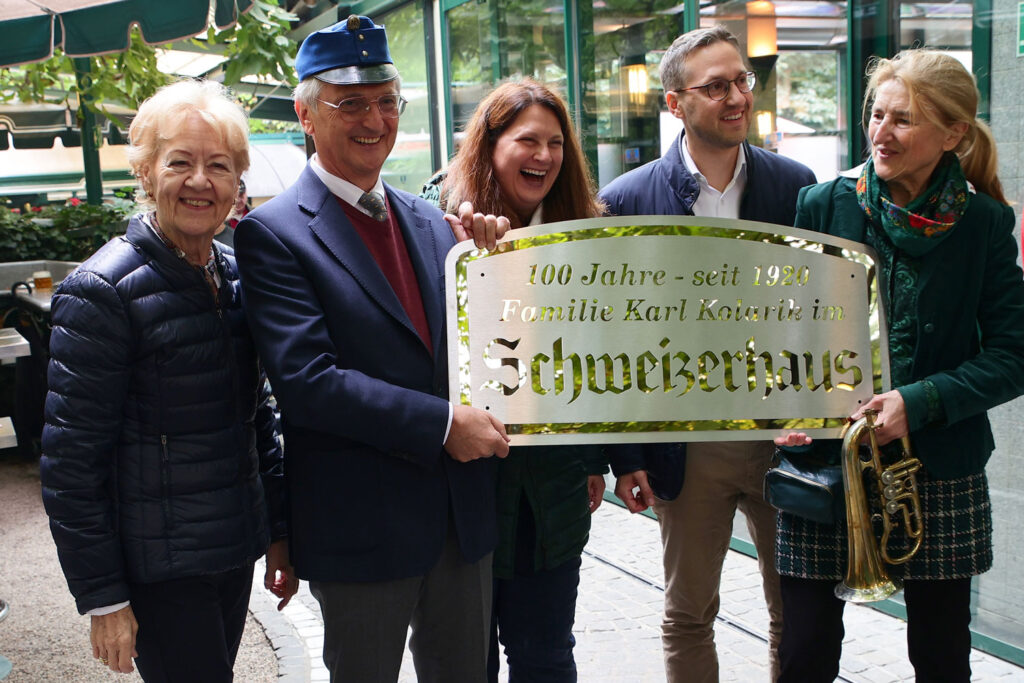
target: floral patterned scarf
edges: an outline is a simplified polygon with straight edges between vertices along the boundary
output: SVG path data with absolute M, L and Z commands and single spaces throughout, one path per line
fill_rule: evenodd
M 922 195 L 913 200 L 904 208 L 893 203 L 886 183 L 876 175 L 871 158 L 867 161 L 858 180 L 856 189 L 858 201 L 865 214 L 882 228 L 896 247 L 914 257 L 920 257 L 950 235 L 967 208 L 969 193 L 968 184 L 956 154 L 946 153 L 933 174 L 932 183 Z

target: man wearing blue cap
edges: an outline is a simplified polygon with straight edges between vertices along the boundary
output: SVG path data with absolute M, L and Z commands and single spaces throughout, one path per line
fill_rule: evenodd
M 237 227 L 235 244 L 252 331 L 282 411 L 291 517 L 291 559 L 299 577 L 309 580 L 323 611 L 325 629 L 324 658 L 334 681 L 397 681 L 409 625 L 414 629 L 410 643 L 419 681 L 472 682 L 485 680 L 490 602 L 490 554 L 496 543 L 493 457 L 509 453 L 504 426 L 486 412 L 448 402 L 443 262 L 455 240 L 440 211 L 420 199 L 383 184 L 379 173 L 396 140 L 398 119 L 405 106 L 383 28 L 366 17 L 355 17 L 307 36 L 297 56 L 296 114 L 318 150 L 294 186 L 249 214 Z

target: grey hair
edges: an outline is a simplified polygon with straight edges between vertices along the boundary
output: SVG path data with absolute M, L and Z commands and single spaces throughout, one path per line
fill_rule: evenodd
M 314 76 L 309 76 L 298 84 L 293 92 L 293 98 L 310 110 L 316 112 L 318 105 L 318 101 L 321 95 L 324 83 Z M 400 92 L 401 86 L 401 77 L 397 77 L 393 81 L 397 86 Z
M 665 91 L 676 91 L 687 87 L 685 67 L 685 61 L 694 51 L 704 48 L 719 42 L 728 42 L 742 55 L 738 39 L 721 24 L 706 28 L 702 28 L 687 32 L 677 37 L 666 52 L 660 64 L 660 78 Z
M 322 91 L 323 86 L 323 82 L 313 76 L 310 76 L 300 82 L 294 89 L 293 96 L 296 101 L 300 102 L 307 108 L 313 111 L 317 111 L 318 100 Z

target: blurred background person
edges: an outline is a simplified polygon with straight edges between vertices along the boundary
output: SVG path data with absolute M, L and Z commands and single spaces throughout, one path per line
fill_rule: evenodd
M 237 195 L 232 209 L 227 218 L 215 235 L 215 240 L 233 247 L 234 241 L 234 230 L 242 218 L 250 211 L 249 200 L 244 179 L 240 179 Z
M 510 681 L 540 682 L 576 681 L 573 628 L 582 551 L 588 539 L 592 513 L 600 505 L 605 486 L 603 476 L 607 467 L 599 447 L 576 446 L 512 447 L 508 458 L 498 464 L 498 509 L 499 541 L 494 557 L 494 583 L 489 680 L 496 682 L 500 666 L 499 641 L 505 647 Z M 496 235 L 482 231 L 486 215 L 507 216 L 512 228 L 602 215 L 601 205 L 564 102 L 548 88 L 531 80 L 503 84 L 482 101 L 467 126 L 460 149 L 447 171 L 439 173 L 426 184 L 423 196 L 460 219 L 452 223 L 457 236 L 493 246 Z
M 212 243 L 236 201 L 241 174 L 248 166 L 248 127 L 245 112 L 214 82 L 184 81 L 166 87 L 141 105 L 131 127 L 129 157 L 145 210 L 131 219 L 125 235 L 109 242 L 64 280 L 52 301 L 53 327 L 41 470 L 44 503 L 63 570 L 80 612 L 91 615 L 92 655 L 115 672 L 131 672 L 133 656 L 145 681 L 229 681 L 244 625 L 255 561 L 267 552 L 266 584 L 285 604 L 298 587 L 288 564 L 283 502 L 282 459 L 266 384 L 242 309 L 237 271 L 231 250 Z
M 986 410 L 1024 393 L 1024 283 L 1016 259 L 1013 210 L 1007 205 L 997 174 L 996 148 L 988 126 L 976 118 L 979 94 L 972 76 L 954 57 L 934 50 L 910 50 L 876 62 L 871 68 L 863 113 L 872 153 L 866 164 L 832 181 L 801 191 L 795 225 L 871 245 L 879 256 L 881 291 L 889 321 L 888 338 L 892 391 L 876 396 L 851 417 L 858 420 L 867 409 L 878 410 L 876 435 L 883 446 L 909 434 L 913 452 L 924 464 L 917 477 L 924 526 L 923 545 L 905 565 L 887 567 L 889 575 L 903 578 L 909 655 L 918 682 L 970 680 L 971 577 L 987 571 L 993 562 L 991 505 L 984 467 L 994 447 Z M 846 524 L 824 525 L 781 512 L 779 519 L 777 564 L 781 577 L 784 610 L 780 681 L 806 683 L 833 681 L 838 674 L 843 636 L 843 602 L 833 593 L 847 566 Z M 809 446 L 834 462 L 840 460 L 837 440 L 815 443 L 799 432 L 775 440 L 780 447 Z M 890 555 L 903 553 L 897 542 Z

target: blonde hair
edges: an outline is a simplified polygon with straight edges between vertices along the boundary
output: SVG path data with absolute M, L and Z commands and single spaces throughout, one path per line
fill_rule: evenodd
M 913 115 L 922 116 L 947 133 L 957 123 L 967 123 L 966 133 L 953 151 L 958 156 L 966 177 L 978 190 L 987 194 L 1003 204 L 1007 203 L 997 172 L 998 167 L 995 140 L 988 125 L 976 117 L 980 96 L 973 75 L 955 58 L 942 51 L 927 49 L 913 49 L 900 52 L 891 59 L 875 58 L 867 69 L 868 83 L 863 109 L 863 122 L 866 131 L 873 102 L 880 86 L 891 80 L 897 80 L 906 88 Z
M 196 113 L 220 134 L 229 151 L 235 165 L 235 170 L 240 179 L 242 173 L 249 168 L 248 118 L 246 113 L 223 85 L 214 81 L 187 79 L 165 86 L 141 104 L 129 130 L 130 145 L 127 151 L 127 158 L 133 174 L 136 178 L 142 178 L 143 170 L 155 160 L 163 143 L 174 135 L 190 113 Z M 155 208 L 154 199 L 140 186 L 135 199 L 145 209 Z

